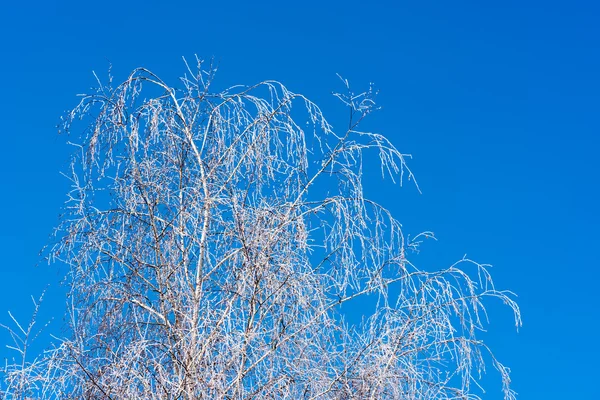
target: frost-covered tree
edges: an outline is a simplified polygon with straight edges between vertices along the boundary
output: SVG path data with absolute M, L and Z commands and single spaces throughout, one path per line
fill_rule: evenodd
M 274 80 L 212 92 L 214 69 L 198 63 L 197 69 L 189 68 L 177 86 L 171 86 L 143 67 L 137 69 L 120 85 L 101 84 L 67 116 L 64 129 L 82 132 L 68 174 L 72 187 L 54 247 L 50 251 L 51 259 L 68 265 L 67 326 L 63 337 L 37 359 L 6 365 L 2 390 L 5 398 L 166 399 L 475 399 L 480 373 L 489 362 L 499 371 L 506 400 L 514 398 L 507 370 L 476 335 L 485 321 L 484 299 L 497 298 L 511 307 L 519 326 L 519 311 L 509 292 L 496 290 L 486 266 L 464 259 L 442 271 L 416 266 L 409 260 L 420 239 L 409 241 L 390 212 L 363 194 L 363 170 L 376 168 L 393 181 L 414 180 L 404 155 L 384 136 L 361 130 L 361 122 L 376 109 L 373 89 L 354 95 L 345 80 L 345 91 L 336 95 L 348 109 L 348 120 L 340 127 L 330 126 L 317 105 Z M 347 321 L 345 303 L 362 299 L 372 303 L 375 311 L 360 323 Z M 12 328 L 18 349 L 25 349 L 28 329 Z

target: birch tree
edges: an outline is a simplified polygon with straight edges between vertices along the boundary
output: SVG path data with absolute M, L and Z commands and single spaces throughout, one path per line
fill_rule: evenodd
M 382 134 L 362 130 L 364 119 L 377 109 L 373 88 L 355 95 L 346 81 L 337 96 L 347 110 L 348 120 L 339 127 L 329 124 L 317 104 L 275 81 L 212 91 L 215 69 L 198 61 L 173 87 L 147 69 L 137 68 L 121 84 L 101 83 L 70 112 L 64 122 L 64 131 L 83 133 L 82 137 L 71 135 L 76 150 L 66 175 L 72 186 L 50 255 L 52 261 L 68 265 L 67 328 L 48 351 L 34 359 L 7 364 L 3 371 L 3 398 L 118 399 L 477 399 L 481 394 L 478 383 L 486 365 L 496 369 L 505 399 L 513 399 L 508 371 L 477 336 L 486 323 L 485 302 L 501 301 L 513 311 L 517 327 L 521 318 L 512 293 L 496 289 L 487 266 L 464 258 L 442 270 L 412 264 L 411 255 L 428 231 L 409 240 L 392 213 L 363 194 L 363 170 L 379 170 L 389 182 L 415 181 L 405 156 Z M 358 301 L 373 304 L 373 311 L 359 322 L 349 319 L 347 304 Z M 16 350 L 25 357 L 28 330 L 11 324 Z

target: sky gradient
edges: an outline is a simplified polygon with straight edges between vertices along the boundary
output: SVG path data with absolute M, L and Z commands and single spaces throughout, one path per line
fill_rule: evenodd
M 181 56 L 213 58 L 218 64 L 217 87 L 275 79 L 315 101 L 333 121 L 343 114 L 330 92 L 341 89 L 336 72 L 360 89 L 373 82 L 380 91 L 377 102 L 384 108 L 370 118 L 368 128 L 386 135 L 401 151 L 414 155 L 410 164 L 422 191 L 374 181 L 366 187 L 366 195 L 387 205 L 410 233 L 433 230 L 439 241 L 425 244 L 417 260 L 442 269 L 464 256 L 492 265 L 497 287 L 517 292 L 525 324 L 517 334 L 509 310 L 491 301 L 489 332 L 483 336 L 501 361 L 512 369 L 513 387 L 522 399 L 593 399 L 600 352 L 596 344 L 600 322 L 598 242 L 599 215 L 598 162 L 600 115 L 600 6 L 590 1 L 555 2 L 551 1 L 459 2 L 305 1 L 299 2 L 113 2 L 34 2 L 1 6 L 0 18 L 2 95 L 0 114 L 4 132 L 0 153 L 1 210 L 5 211 L 0 237 L 0 323 L 9 323 L 8 309 L 22 321 L 31 313 L 30 296 L 37 296 L 50 284 L 40 319 L 56 318 L 50 325 L 58 330 L 64 305 L 58 283 L 65 268 L 40 263 L 39 253 L 56 223 L 69 183 L 59 172 L 66 170 L 71 148 L 55 129 L 62 113 L 77 104 L 76 95 L 94 85 L 93 71 L 103 78 L 111 62 L 116 82 L 124 78 L 134 67 L 145 66 L 173 84 L 184 69 Z M 490 368 L 485 399 L 501 399 L 499 376 Z

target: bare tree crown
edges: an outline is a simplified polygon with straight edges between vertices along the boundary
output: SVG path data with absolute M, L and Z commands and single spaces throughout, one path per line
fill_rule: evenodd
M 513 309 L 517 326 L 520 322 L 519 310 L 510 292 L 496 290 L 486 266 L 464 259 L 444 270 L 428 271 L 409 262 L 410 252 L 419 244 L 404 237 L 400 224 L 385 208 L 363 196 L 362 168 L 381 168 L 382 173 L 400 182 L 414 179 L 403 155 L 382 135 L 361 130 L 361 123 L 376 107 L 373 89 L 354 95 L 348 85 L 337 97 L 349 108 L 349 121 L 340 131 L 329 124 L 316 104 L 272 80 L 249 87 L 237 86 L 215 93 L 210 89 L 215 69 L 198 64 L 197 70 L 189 68 L 176 90 L 150 71 L 139 67 L 120 85 L 101 84 L 93 94 L 85 95 L 64 123 L 67 130 L 79 119 L 88 126 L 73 158 L 69 178 L 73 185 L 51 257 L 69 265 L 68 334 L 34 362 L 9 365 L 4 369 L 5 398 L 182 399 L 474 399 L 479 375 L 488 361 L 499 371 L 506 400 L 513 398 L 507 370 L 476 336 L 485 321 L 484 299 L 498 298 Z M 346 321 L 342 307 L 352 299 L 367 298 L 376 303 L 375 312 L 359 324 Z M 367 164 L 366 152 L 379 155 L 380 166 Z

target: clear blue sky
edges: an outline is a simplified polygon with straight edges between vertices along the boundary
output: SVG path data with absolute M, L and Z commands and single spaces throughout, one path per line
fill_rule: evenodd
M 220 64 L 219 85 L 250 84 L 263 79 L 276 79 L 322 104 L 327 112 L 339 112 L 329 93 L 340 88 L 335 73 L 339 73 L 358 86 L 374 81 L 380 90 L 379 103 L 385 108 L 372 118 L 370 127 L 388 136 L 402 150 L 415 156 L 411 164 L 424 194 L 408 186 L 402 189 L 372 184 L 372 197 L 384 199 L 410 232 L 433 230 L 440 241 L 425 244 L 426 259 L 443 268 L 465 254 L 478 261 L 493 264 L 497 285 L 517 292 L 525 326 L 516 334 L 509 312 L 495 304 L 490 305 L 491 324 L 485 338 L 502 361 L 512 368 L 514 388 L 523 399 L 597 399 L 599 311 L 599 214 L 598 163 L 600 115 L 600 8 L 595 2 L 515 1 L 491 2 L 469 1 L 306 1 L 298 2 L 189 1 L 185 2 L 120 1 L 84 2 L 10 2 L 0 7 L 2 97 L 0 111 L 3 132 L 0 154 L 2 228 L 0 232 L 0 322 L 8 322 L 7 308 L 23 319 L 30 313 L 29 298 L 51 283 L 43 317 L 63 311 L 57 282 L 64 269 L 42 265 L 35 268 L 39 253 L 55 223 L 69 184 L 58 172 L 65 169 L 70 149 L 53 129 L 63 111 L 75 105 L 75 95 L 94 85 L 92 69 L 103 75 L 111 61 L 117 80 L 139 65 L 148 67 L 172 82 L 183 69 L 180 56 L 214 57 Z M 486 399 L 500 399 L 498 377 L 493 373 Z

